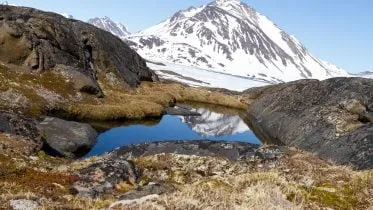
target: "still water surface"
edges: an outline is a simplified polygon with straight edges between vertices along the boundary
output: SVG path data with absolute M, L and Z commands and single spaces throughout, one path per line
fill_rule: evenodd
M 97 143 L 87 156 L 100 155 L 106 152 L 112 151 L 113 149 L 131 144 L 159 141 L 182 140 L 214 140 L 237 141 L 247 142 L 257 144 L 261 144 L 261 142 L 245 123 L 239 115 L 231 112 L 227 113 L 227 112 L 212 111 L 206 108 L 197 108 L 193 110 L 199 112 L 202 116 L 173 116 L 167 115 L 163 116 L 159 123 L 151 125 L 143 125 L 139 124 L 122 126 L 111 129 L 99 135 Z M 149 124 L 149 122 L 142 122 L 145 124 Z

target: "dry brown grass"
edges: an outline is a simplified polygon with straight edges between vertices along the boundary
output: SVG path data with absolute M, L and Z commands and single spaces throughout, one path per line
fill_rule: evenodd
M 78 104 L 72 105 L 67 108 L 67 112 L 77 118 L 92 120 L 107 120 L 130 119 L 140 119 L 148 117 L 160 117 L 164 112 L 165 108 L 173 105 L 177 102 L 184 102 L 188 101 L 205 103 L 219 105 L 231 108 L 240 109 L 245 109 L 246 105 L 240 101 L 237 97 L 227 95 L 217 92 L 212 92 L 208 90 L 200 88 L 185 87 L 179 84 L 173 83 L 166 84 L 160 83 L 143 82 L 140 87 L 133 91 L 121 92 L 109 90 L 105 90 L 105 98 L 101 100 L 92 101 L 87 104 Z
M 206 173 L 202 177 L 195 176 L 202 167 L 207 170 L 213 158 L 203 158 L 174 155 L 160 155 L 152 157 L 143 157 L 137 160 L 137 164 L 145 169 L 145 173 L 152 179 L 158 179 L 164 174 L 168 174 L 169 178 L 163 176 L 162 180 L 168 180 L 177 185 L 179 190 L 170 194 L 166 194 L 145 203 L 136 205 L 123 207 L 123 209 L 155 209 L 159 208 L 174 209 L 321 209 L 325 208 L 340 209 L 368 209 L 373 207 L 373 170 L 355 171 L 347 167 L 333 165 L 310 154 L 292 149 L 292 154 L 278 167 L 271 169 L 256 170 L 243 163 L 237 164 L 238 168 L 232 163 L 226 164 L 216 160 L 212 174 Z M 187 173 L 176 173 L 180 171 L 187 171 Z M 161 171 L 173 171 L 173 173 L 163 172 Z M 220 172 L 217 176 L 216 170 Z
M 167 193 L 145 203 L 123 207 L 123 209 L 156 209 L 161 207 L 167 209 L 320 209 L 324 208 L 343 209 L 366 209 L 373 206 L 373 170 L 354 171 L 347 167 L 333 165 L 310 154 L 295 150 L 291 150 L 290 156 L 282 160 L 280 165 L 272 169 L 257 167 L 258 162 L 232 162 L 223 158 L 194 156 L 170 154 L 162 154 L 138 158 L 134 160 L 137 165 L 143 169 L 143 176 L 141 180 L 145 183 L 152 181 L 158 181 L 175 186 L 178 191 Z M 93 157 L 85 160 L 70 162 L 50 157 L 41 157 L 37 160 L 32 160 L 20 153 L 9 152 L 5 155 L 0 155 L 0 208 L 6 208 L 10 199 L 26 198 L 36 200 L 41 204 L 43 209 L 104 209 L 117 200 L 114 195 L 105 195 L 97 199 L 89 199 L 70 195 L 68 189 L 76 178 L 70 173 L 100 160 L 100 157 Z
M 32 72 L 28 72 L 24 69 L 11 69 L 0 64 L 0 94 L 3 94 L 8 91 L 11 91 L 14 96 L 8 99 L 4 98 L 0 99 L 0 108 L 8 110 L 17 110 L 24 111 L 28 113 L 38 115 L 51 104 L 47 100 L 42 94 L 51 95 L 55 100 L 54 106 L 62 106 L 63 103 L 75 97 L 76 93 L 74 90 L 73 84 L 68 81 L 63 77 L 50 71 L 40 74 L 33 74 Z
M 164 109 L 173 105 L 177 102 L 183 102 L 188 101 L 205 103 L 219 105 L 232 108 L 241 109 L 247 108 L 246 104 L 242 102 L 238 96 L 231 96 L 216 91 L 212 91 L 202 88 L 186 87 L 180 84 L 174 83 L 160 83 L 144 82 L 136 89 L 131 89 L 121 81 L 117 79 L 115 75 L 111 76 L 117 80 L 113 85 L 105 75 L 99 75 L 99 82 L 106 98 L 98 99 L 90 96 L 86 94 L 82 94 L 75 90 L 72 82 L 60 75 L 51 71 L 47 71 L 41 74 L 37 73 L 33 74 L 29 70 L 14 66 L 11 69 L 0 63 L 0 93 L 12 92 L 7 94 L 22 99 L 17 102 L 11 99 L 0 101 L 0 108 L 9 110 L 19 109 L 35 115 L 39 115 L 53 109 L 58 110 L 62 109 L 65 113 L 70 114 L 74 117 L 82 119 L 95 120 L 101 120 L 105 121 L 123 119 L 140 119 L 148 117 L 159 117 L 164 113 Z M 54 102 L 48 101 L 49 94 Z

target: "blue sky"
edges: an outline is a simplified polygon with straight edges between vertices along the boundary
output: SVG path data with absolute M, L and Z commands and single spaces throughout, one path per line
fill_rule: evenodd
M 252 6 L 258 11 L 264 14 L 272 20 L 280 27 L 290 34 L 298 38 L 315 56 L 341 67 L 351 72 L 358 72 L 373 69 L 373 0 L 268 0 L 242 0 Z M 114 20 L 124 23 L 132 33 L 133 32 L 144 29 L 160 22 L 170 16 L 178 10 L 187 8 L 191 6 L 198 6 L 210 2 L 210 0 L 97 0 L 8 0 L 9 3 L 19 5 L 29 6 L 44 10 L 70 14 L 78 19 L 85 20 L 94 17 L 108 16 Z

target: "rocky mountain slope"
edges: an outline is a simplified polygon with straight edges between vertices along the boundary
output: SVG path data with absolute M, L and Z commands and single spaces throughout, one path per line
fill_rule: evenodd
M 89 23 L 97 27 L 112 33 L 114 35 L 122 39 L 126 39 L 124 38 L 131 34 L 128 30 L 122 23 L 116 22 L 115 22 L 108 17 L 106 16 L 102 18 L 93 18 L 88 20 L 88 24 Z
M 130 35 L 126 39 L 130 46 L 146 59 L 152 61 L 189 66 L 226 73 L 252 79 L 275 83 L 309 78 L 320 79 L 326 79 L 332 77 L 348 75 L 344 70 L 321 60 L 312 55 L 295 37 L 288 34 L 265 16 L 256 11 L 251 7 L 237 0 L 217 0 L 197 8 L 192 7 L 178 12 L 163 22 L 138 33 Z M 166 65 L 158 67 L 169 70 Z
M 33 107 L 47 106 L 52 109 L 62 102 L 72 104 L 83 100 L 87 95 L 81 93 L 86 93 L 100 97 L 104 96 L 104 92 L 112 88 L 121 88 L 136 87 L 142 81 L 152 81 L 157 79 L 156 75 L 146 66 L 146 62 L 134 51 L 114 35 L 83 22 L 66 18 L 61 15 L 45 12 L 30 8 L 0 5 L 0 103 L 1 107 L 16 109 L 25 108 L 36 111 Z
M 357 77 L 369 78 L 373 79 L 373 71 L 367 71 L 363 72 L 354 74 L 351 75 Z
M 249 89 L 246 93 L 249 101 L 254 100 L 248 110 L 252 124 L 259 136 L 272 140 L 275 143 L 282 143 L 286 145 L 296 147 L 316 153 L 323 158 L 330 159 L 339 164 L 352 165 L 358 168 L 373 168 L 373 154 L 371 149 L 373 145 L 373 80 L 362 78 L 333 78 L 324 81 L 312 80 L 302 80 L 290 83 L 258 88 Z

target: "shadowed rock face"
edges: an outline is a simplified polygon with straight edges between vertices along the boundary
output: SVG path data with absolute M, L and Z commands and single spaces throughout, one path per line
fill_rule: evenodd
M 27 66 L 30 71 L 35 71 L 40 72 L 48 70 L 65 71 L 74 76 L 79 76 L 76 80 L 82 81 L 78 88 L 82 91 L 95 94 L 99 94 L 101 91 L 96 78 L 101 74 L 112 72 L 127 83 L 128 85 L 133 87 L 139 84 L 141 80 L 151 81 L 157 79 L 155 74 L 147 67 L 145 62 L 141 57 L 118 38 L 111 34 L 86 23 L 80 21 L 69 19 L 57 14 L 44 12 L 35 9 L 29 8 L 0 5 L 0 61 L 5 65 Z M 80 73 L 71 74 L 71 71 Z
M 373 146 L 373 110 L 370 108 L 373 103 L 373 80 L 369 79 L 355 78 L 334 78 L 325 81 L 309 80 L 303 80 L 286 84 L 250 89 L 245 92 L 247 98 L 254 101 L 248 110 L 248 114 L 252 116 L 251 118 L 258 132 L 265 135 L 267 139 L 270 139 L 276 142 L 281 142 L 286 145 L 298 147 L 318 154 L 322 157 L 332 160 L 340 164 L 353 165 L 360 169 L 369 168 L 373 168 L 373 154 L 372 150 Z
M 84 156 L 93 146 L 96 143 L 97 135 L 96 131 L 88 124 L 62 120 L 62 119 L 48 117 L 41 121 L 37 126 L 39 132 L 42 136 L 44 140 L 44 146 L 43 150 L 53 155 L 61 156 L 70 158 L 74 158 Z

